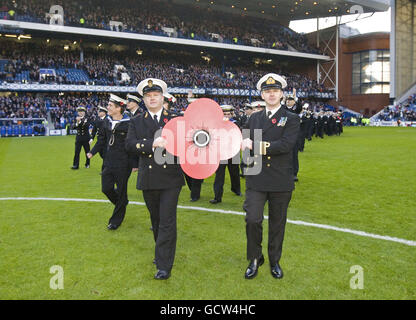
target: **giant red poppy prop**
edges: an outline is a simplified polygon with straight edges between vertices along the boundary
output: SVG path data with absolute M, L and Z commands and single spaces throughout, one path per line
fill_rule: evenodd
M 242 135 L 240 129 L 232 122 L 228 120 L 224 120 L 224 116 L 221 107 L 213 100 L 206 98 L 202 98 L 196 100 L 189 105 L 183 116 L 174 118 L 167 123 L 164 127 L 161 136 L 167 141 L 166 150 L 179 158 L 182 169 L 189 176 L 196 179 L 204 179 L 212 175 L 217 170 L 220 161 L 229 159 L 239 153 L 242 139 Z

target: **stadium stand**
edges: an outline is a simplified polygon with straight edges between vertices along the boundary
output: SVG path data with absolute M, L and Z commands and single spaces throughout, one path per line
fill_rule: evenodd
M 387 106 L 373 118 L 373 121 L 416 121 L 416 94 L 408 97 L 407 101 L 397 105 L 393 106 Z
M 139 56 L 134 50 L 128 50 L 121 52 L 113 52 L 109 50 L 87 48 L 83 50 L 84 61 L 80 61 L 80 52 L 78 48 L 68 52 L 61 46 L 55 45 L 23 43 L 15 41 L 2 46 L 0 69 L 0 81 L 32 83 L 71 84 L 82 84 L 130 86 L 135 84 L 147 77 L 164 78 L 169 87 L 193 87 L 204 88 L 211 87 L 224 88 L 251 89 L 260 76 L 271 69 L 286 76 L 288 83 L 288 90 L 295 88 L 302 91 L 313 92 L 328 92 L 323 85 L 319 85 L 316 81 L 299 74 L 292 74 L 277 65 L 256 65 L 252 62 L 228 61 L 229 65 L 225 65 L 217 59 L 212 58 L 207 61 L 198 56 L 181 51 L 151 50 Z M 115 70 L 115 66 L 123 66 L 123 72 Z M 127 78 L 123 80 L 122 73 L 126 74 Z M 50 73 L 45 73 L 48 69 Z
M 45 135 L 45 124 L 44 122 L 47 117 L 47 112 L 43 98 L 35 98 L 29 95 L 24 95 L 18 96 L 17 94 L 13 96 L 0 96 L 0 136 L 4 137 L 11 136 L 32 136 Z
M 253 90 L 257 81 L 266 72 L 275 72 L 285 76 L 288 83 L 287 91 L 291 92 L 293 88 L 304 93 L 303 101 L 309 103 L 309 108 L 317 117 L 319 112 L 331 110 L 325 103 L 333 92 L 305 75 L 292 72 L 290 66 L 293 61 L 283 59 L 271 59 L 254 55 L 225 55 L 222 50 L 205 52 L 202 47 L 190 50 L 185 47 L 171 47 L 149 44 L 138 50 L 139 44 L 131 42 L 114 43 L 111 39 L 93 40 L 87 38 L 70 40 L 50 34 L 38 34 L 28 40 L 1 38 L 0 43 L 0 85 L 5 85 L 5 93 L 0 98 L 0 136 L 35 135 L 44 133 L 46 127 L 42 120 L 31 123 L 30 119 L 46 119 L 50 121 L 49 129 L 72 129 L 75 120 L 77 107 L 86 106 L 88 116 L 95 116 L 99 105 L 107 106 L 108 96 L 102 88 L 88 93 L 77 89 L 72 92 L 68 90 L 50 89 L 56 85 L 75 85 L 128 87 L 115 90 L 131 90 L 145 77 L 163 78 L 170 88 L 191 89 L 209 88 L 204 96 L 214 99 L 220 104 L 230 104 L 235 106 L 237 114 L 243 112 L 244 106 L 255 98 L 252 94 L 242 95 L 215 94 L 211 89 Z M 262 19 L 245 16 L 222 13 L 166 2 L 144 0 L 130 1 L 126 0 L 112 1 L 87 0 L 82 3 L 74 2 L 61 3 L 50 0 L 28 1 L 0 0 L 0 19 L 10 19 L 27 22 L 50 23 L 46 14 L 52 5 L 62 5 L 64 9 L 65 26 L 71 26 L 110 30 L 110 21 L 120 21 L 124 24 L 119 31 L 235 44 L 320 54 L 317 49 L 309 46 L 305 37 L 275 22 L 267 23 Z M 189 103 L 187 93 L 175 93 L 177 101 L 174 111 L 178 113 L 185 110 Z M 32 88 L 39 84 L 47 84 L 48 90 L 39 92 Z M 34 85 L 28 89 L 8 89 L 8 84 L 21 86 Z
M 38 94 L 35 98 L 32 94 L 22 93 L 13 96 L 5 97 L 0 97 L 0 120 L 0 126 L 4 127 L 1 132 L 1 136 L 12 136 L 18 131 L 13 131 L 10 127 L 18 125 L 16 118 L 22 119 L 25 118 L 29 120 L 33 118 L 41 118 L 48 119 L 48 113 L 53 129 L 71 129 L 74 127 L 76 115 L 76 108 L 83 105 L 87 110 L 88 117 L 96 117 L 99 105 L 107 106 L 108 100 L 108 94 L 90 94 L 82 93 L 61 95 L 56 93 Z M 235 106 L 237 115 L 243 112 L 244 106 L 250 102 L 247 98 L 237 97 L 210 97 L 221 105 L 231 105 Z M 308 110 L 311 111 L 312 116 L 318 117 L 321 112 L 331 113 L 336 111 L 333 107 L 318 101 L 307 100 L 303 100 L 303 103 L 308 103 Z M 178 95 L 173 111 L 179 114 L 180 112 L 185 110 L 189 103 L 186 95 Z M 350 116 L 347 112 L 343 115 L 348 126 Z M 36 124 L 31 124 L 33 131 Z
M 291 50 L 309 53 L 320 54 L 320 50 L 309 45 L 306 37 L 276 23 L 272 22 L 265 24 L 263 19 L 256 18 L 234 14 L 226 14 L 208 9 L 170 3 L 145 0 L 130 1 L 126 0 L 110 1 L 87 0 L 81 3 L 70 1 L 64 3 L 52 0 L 40 0 L 36 1 L 24 0 L 17 1 L 3 0 L 0 3 L 0 18 L 29 22 L 49 23 L 49 18 L 45 14 L 54 5 L 61 4 L 64 10 L 64 23 L 68 26 L 82 27 L 109 30 L 114 30 L 110 25 L 110 21 L 120 21 L 123 25 L 118 31 L 200 40 L 284 50 Z M 8 13 L 13 10 L 13 17 Z

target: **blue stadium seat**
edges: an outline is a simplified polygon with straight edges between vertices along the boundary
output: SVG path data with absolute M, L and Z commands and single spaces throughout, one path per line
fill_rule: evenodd
M 68 81 L 77 83 L 84 82 L 90 82 L 90 79 L 86 73 L 82 70 L 73 68 L 71 69 L 66 69 L 60 68 L 56 70 L 56 74 L 63 77 L 66 75 Z
M 33 127 L 32 125 L 28 125 L 27 127 L 26 125 L 26 135 L 27 135 L 31 136 L 33 133 Z
M 11 126 L 7 126 L 6 136 L 12 136 L 12 127 Z
M 14 136 L 18 136 L 19 132 L 18 126 L 17 125 L 13 125 L 12 128 L 12 135 Z
M 0 136 L 4 137 L 5 136 L 6 136 L 7 131 L 7 127 L 5 126 L 1 126 L 0 131 Z

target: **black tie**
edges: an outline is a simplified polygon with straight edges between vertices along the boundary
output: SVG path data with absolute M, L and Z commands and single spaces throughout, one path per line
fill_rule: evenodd
M 154 119 L 155 123 L 159 126 L 159 123 L 157 115 L 154 115 Z
M 267 113 L 268 118 L 270 119 L 272 113 L 273 112 L 269 111 Z

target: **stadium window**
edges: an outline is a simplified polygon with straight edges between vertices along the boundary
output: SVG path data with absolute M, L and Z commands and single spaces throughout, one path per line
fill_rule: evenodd
M 389 50 L 370 50 L 368 51 L 358 52 L 353 54 L 352 59 L 352 94 L 386 94 L 390 92 L 390 55 Z

